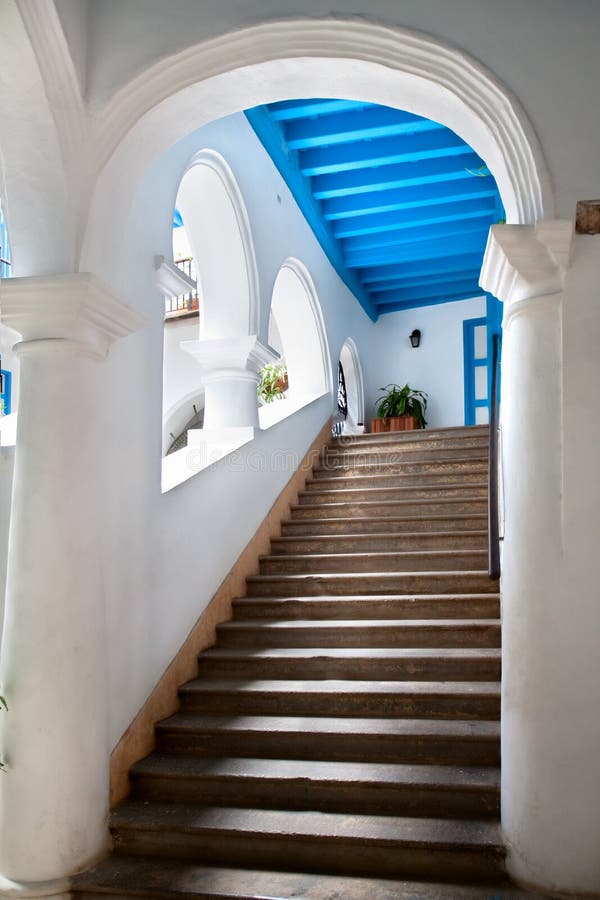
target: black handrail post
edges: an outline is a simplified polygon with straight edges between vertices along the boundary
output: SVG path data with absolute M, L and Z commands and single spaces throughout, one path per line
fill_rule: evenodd
M 498 450 L 499 409 L 498 398 L 498 375 L 500 335 L 495 333 L 492 337 L 492 369 L 490 407 L 490 433 L 488 459 L 488 573 L 490 578 L 497 580 L 500 576 L 499 509 L 498 472 L 499 455 Z

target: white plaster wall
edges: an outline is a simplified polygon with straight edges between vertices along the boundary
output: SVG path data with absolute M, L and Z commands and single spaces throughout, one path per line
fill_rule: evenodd
M 365 373 L 366 383 L 365 421 L 369 429 L 377 399 L 384 395 L 377 389 L 391 383 L 408 384 L 414 389 L 428 393 L 427 427 L 464 426 L 463 320 L 485 315 L 485 297 L 461 301 L 386 314 L 379 319 L 373 329 L 373 353 Z M 421 329 L 421 347 L 414 349 L 410 345 L 409 336 L 415 328 Z
M 6 447 L 0 446 L 0 635 L 2 631 L 6 580 L 8 536 L 10 516 L 14 463 L 14 447 Z
M 105 423 L 106 438 L 102 456 L 104 471 L 98 475 L 98 506 L 102 524 L 110 682 L 110 735 L 114 745 L 131 721 L 292 473 L 281 469 L 281 459 L 301 458 L 333 410 L 333 396 L 326 395 L 258 435 L 255 441 L 164 495 L 160 491 L 161 453 L 163 312 L 154 282 L 153 255 L 168 254 L 171 242 L 171 219 L 178 183 L 190 158 L 203 146 L 222 152 L 238 180 L 251 222 L 258 264 L 261 301 L 261 340 L 267 339 L 270 297 L 281 264 L 292 255 L 304 263 L 313 277 L 322 308 L 332 357 L 336 362 L 344 340 L 351 335 L 366 360 L 370 343 L 370 320 L 331 267 L 284 184 L 242 115 L 215 122 L 177 144 L 147 173 L 128 222 L 115 223 L 111 270 L 104 270 L 104 256 L 93 248 L 82 266 L 108 278 L 120 294 L 150 318 L 146 330 L 114 345 L 103 369 L 103 392 L 112 402 L 98 413 Z M 275 458 L 275 472 L 268 462 Z
M 166 320 L 164 327 L 163 355 L 163 419 L 165 427 L 163 435 L 163 454 L 174 439 L 168 435 L 170 431 L 177 437 L 183 428 L 194 414 L 192 403 L 205 392 L 201 377 L 201 368 L 189 353 L 185 353 L 180 347 L 181 341 L 198 340 L 199 332 L 199 316 L 191 318 Z
M 597 36 L 600 29 L 600 5 L 594 0 L 574 0 L 570 5 L 558 0 L 505 0 L 501 5 L 494 0 L 422 0 L 372 0 L 366 8 L 363 0 L 339 0 L 335 5 L 336 16 L 367 15 L 372 20 L 421 30 L 464 50 L 487 66 L 517 95 L 532 121 L 545 152 L 556 189 L 559 213 L 571 216 L 576 198 L 597 195 L 597 148 L 600 144 L 600 121 L 596 85 Z M 319 0 L 257 0 L 206 0 L 199 11 L 197 0 L 175 0 L 167 6 L 160 0 L 96 0 L 91 4 L 89 86 L 92 103 L 99 106 L 116 88 L 150 64 L 181 49 L 224 32 L 270 19 L 328 15 L 331 8 Z

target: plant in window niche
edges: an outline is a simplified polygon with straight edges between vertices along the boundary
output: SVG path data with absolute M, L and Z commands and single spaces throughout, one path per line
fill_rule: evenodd
M 402 388 L 396 384 L 390 384 L 380 389 L 385 395 L 377 402 L 376 411 L 377 418 L 372 420 L 372 432 L 407 430 L 425 427 L 427 423 L 425 417 L 427 406 L 427 394 L 418 390 L 414 390 L 406 383 Z
M 259 401 L 263 404 L 271 403 L 276 399 L 284 399 L 284 392 L 289 388 L 287 366 L 279 364 L 268 364 L 261 369 L 260 374 L 260 380 L 257 387 L 257 394 Z

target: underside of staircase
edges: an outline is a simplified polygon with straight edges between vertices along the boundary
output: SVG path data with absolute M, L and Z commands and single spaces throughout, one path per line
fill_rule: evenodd
M 487 575 L 487 426 L 333 439 L 255 576 L 247 579 L 247 595 L 233 603 L 233 619 L 219 626 L 216 645 L 200 655 L 198 677 L 180 688 L 180 711 L 156 727 L 156 750 L 132 769 L 133 794 L 112 813 L 113 854 L 75 882 L 75 897 L 90 900 L 102 894 L 118 898 L 351 898 L 448 897 L 518 896 L 504 883 L 504 852 L 499 825 L 500 726 L 500 618 L 498 584 Z

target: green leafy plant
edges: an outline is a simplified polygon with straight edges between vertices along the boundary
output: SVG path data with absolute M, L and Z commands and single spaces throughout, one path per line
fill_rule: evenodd
M 268 364 L 260 372 L 260 380 L 257 387 L 257 395 L 259 400 L 263 403 L 270 403 L 277 399 L 284 399 L 284 392 L 288 386 L 288 376 L 286 365 Z
M 396 384 L 390 384 L 379 389 L 386 395 L 377 402 L 376 413 L 378 417 L 384 419 L 405 416 L 414 416 L 418 428 L 424 428 L 427 423 L 425 417 L 427 406 L 427 394 L 421 391 L 411 389 L 407 383 L 402 388 Z

